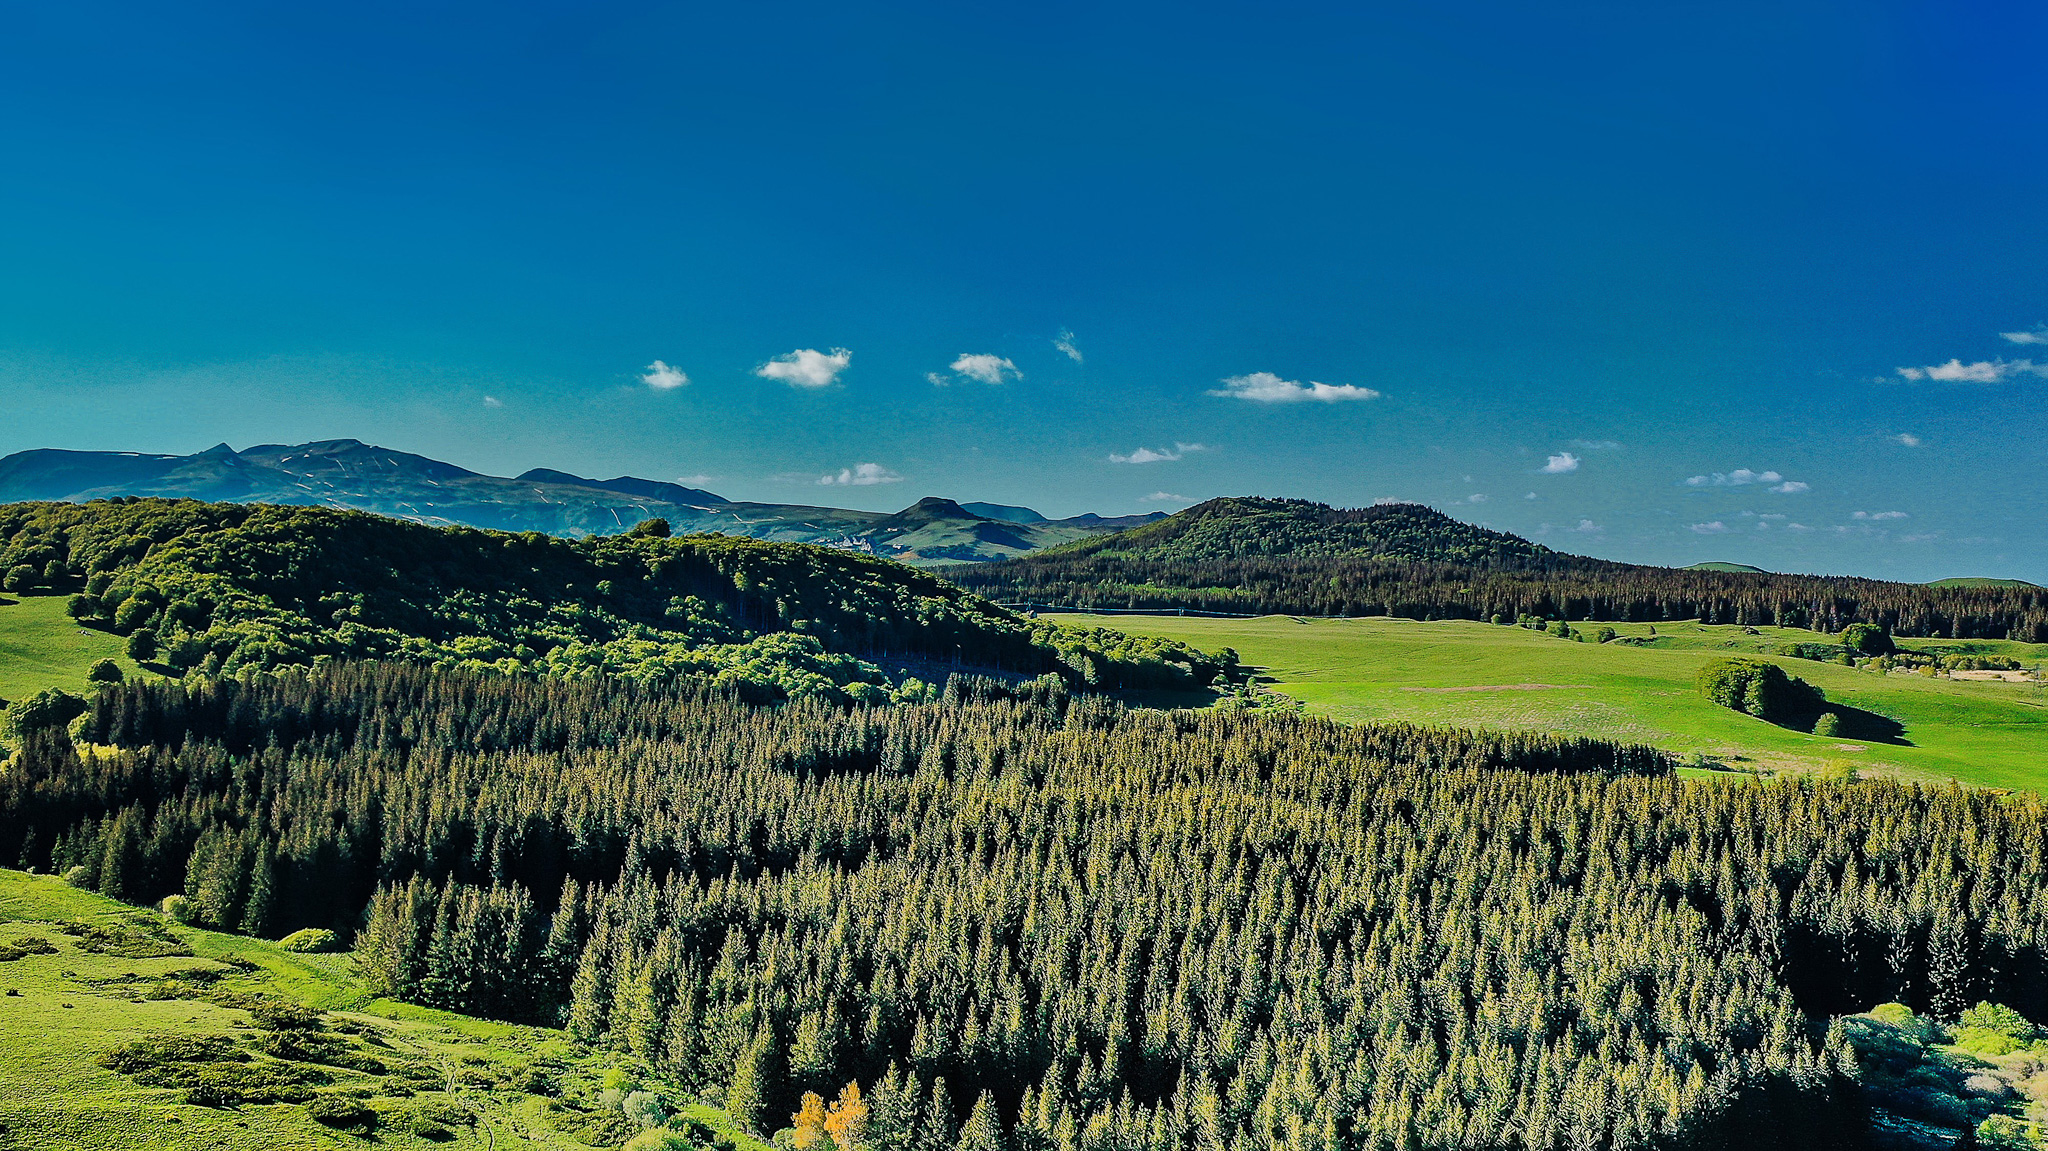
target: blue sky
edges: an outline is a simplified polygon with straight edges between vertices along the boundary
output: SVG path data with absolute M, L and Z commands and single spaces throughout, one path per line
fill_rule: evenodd
M 1380 5 L 567 5 L 135 6 L 87 2 L 10 10 L 0 55 L 0 452 L 40 446 L 161 451 L 350 436 L 503 474 L 535 467 L 697 481 L 730 497 L 893 509 L 927 493 L 1116 514 L 1226 494 L 1417 500 L 1572 551 L 1655 563 L 1713 559 L 1914 579 L 1986 573 L 2048 581 L 2048 211 L 2048 13 L 2016 4 Z

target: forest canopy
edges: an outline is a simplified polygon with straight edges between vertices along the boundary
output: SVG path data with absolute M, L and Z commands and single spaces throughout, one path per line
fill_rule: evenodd
M 764 1131 L 858 1083 L 880 1147 L 940 1146 L 968 1136 L 1006 1148 L 1755 1148 L 1862 1146 L 1868 1100 L 1844 1015 L 1890 1001 L 1950 1021 L 1981 1000 L 2048 1017 L 2048 809 L 2039 798 L 1878 783 L 1696 784 L 1675 778 L 1663 753 L 1557 737 L 1338 724 L 1288 713 L 1132 711 L 1045 679 L 1017 688 L 957 677 L 933 701 L 851 710 L 808 700 L 765 709 L 698 687 L 499 676 L 385 663 L 219 681 L 109 685 L 76 724 L 81 752 L 56 728 L 32 740 L 0 779 L 0 855 L 138 903 L 182 895 L 200 922 L 274 936 L 313 926 L 348 937 L 381 988 L 414 1001 L 501 1017 L 563 1022 L 581 1039 L 637 1056 Z
M 565 676 L 618 675 L 648 683 L 697 678 L 765 701 L 806 696 L 872 702 L 904 697 L 904 665 L 964 666 L 1028 676 L 1054 672 L 1081 688 L 1195 688 L 1235 674 L 1233 658 L 1210 656 L 1173 641 L 1071 631 L 1013 615 L 928 574 L 855 552 L 718 535 L 670 537 L 653 528 L 579 539 L 437 527 L 336 509 L 131 498 L 82 504 L 30 503 L 0 506 L 0 567 L 27 571 L 28 585 L 70 594 L 69 610 L 80 622 L 128 636 L 131 656 L 176 670 L 222 673 L 310 664 L 323 659 L 393 659 Z

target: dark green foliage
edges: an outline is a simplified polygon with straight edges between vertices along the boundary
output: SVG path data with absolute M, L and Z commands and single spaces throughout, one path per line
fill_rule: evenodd
M 0 962 L 13 962 L 32 955 L 53 954 L 57 951 L 56 947 L 47 940 L 39 937 L 31 937 L 11 942 L 0 942 Z
M 86 710 L 86 701 L 61 689 L 48 688 L 8 705 L 4 713 L 4 725 L 7 732 L 18 737 L 25 737 L 40 732 L 62 728 Z
M 304 1107 L 311 1118 L 325 1126 L 354 1131 L 366 1131 L 377 1125 L 378 1113 L 360 1100 L 334 1095 L 319 1095 L 308 1101 Z
M 1803 718 L 1811 718 L 1825 701 L 1820 692 L 1805 681 L 1791 676 L 1780 666 L 1767 660 L 1747 658 L 1725 658 L 1711 661 L 1700 669 L 1697 680 L 1701 693 L 1717 704 L 1779 725 L 1789 725 Z
M 0 575 L 0 590 L 17 594 L 25 592 L 36 586 L 36 570 L 28 564 L 19 564 L 5 569 L 4 575 Z
M 1234 666 L 1172 641 L 1097 634 L 1079 639 L 1046 622 L 1028 622 L 922 572 L 855 552 L 722 536 L 671 537 L 644 524 L 630 534 L 577 540 L 444 528 L 331 509 L 144 499 L 130 502 L 0 505 L 5 555 L 61 556 L 72 570 L 92 573 L 73 613 L 129 637 L 130 657 L 229 673 L 311 664 L 318 659 L 395 659 L 575 677 L 622 675 L 649 683 L 704 680 L 759 702 L 811 695 L 842 702 L 886 702 L 892 686 L 883 663 L 936 661 L 1026 675 L 1057 674 L 1079 687 L 1199 687 L 1236 673 Z
M 669 538 L 672 534 L 671 526 L 668 520 L 658 517 L 640 521 L 628 534 L 633 536 L 662 538 Z
M 96 661 L 89 667 L 86 679 L 91 683 L 121 683 L 125 677 L 119 665 L 112 659 L 103 658 Z
M 955 679 L 929 704 L 858 710 L 805 701 L 765 710 L 712 694 L 626 683 L 532 680 L 386 665 L 212 684 L 109 687 L 81 727 L 123 750 L 82 760 L 62 743 L 34 744 L 0 780 L 0 853 L 43 867 L 105 856 L 124 818 L 141 832 L 129 882 L 145 900 L 183 885 L 197 850 L 274 856 L 279 915 L 346 928 L 372 907 L 357 957 L 387 988 L 469 1010 L 572 1022 L 579 1035 L 650 1063 L 685 1088 L 727 1094 L 758 1128 L 783 1124 L 806 1084 L 860 1082 L 894 1144 L 948 1150 L 999 1120 L 1003 1145 L 1217 1149 L 1314 1139 L 1335 1147 L 1823 1147 L 1856 1145 L 1864 1106 L 1846 1039 L 1823 1020 L 1891 998 L 1946 1017 L 1987 999 L 2039 1018 L 2048 990 L 2048 809 L 2039 798 L 1882 784 L 1687 785 L 1658 753 L 1585 742 L 1382 726 L 1350 728 L 1289 714 L 1136 712 L 1054 687 Z
M 231 1107 L 246 1103 L 304 1102 L 313 1096 L 312 1087 L 326 1082 L 328 1077 L 315 1068 L 269 1060 L 254 1062 L 226 1036 L 191 1037 L 159 1036 L 139 1040 L 108 1053 L 100 1059 L 103 1065 L 133 1079 L 140 1086 L 181 1089 L 187 1102 L 200 1106 Z
M 1891 635 L 2048 641 L 2048 590 L 2034 587 L 1937 587 L 1848 578 L 1648 567 L 1568 555 L 1508 535 L 1467 525 L 1420 505 L 1400 504 L 1346 510 L 1298 500 L 1218 499 L 1144 527 L 1008 560 L 946 569 L 949 579 L 995 600 L 1078 608 L 1186 609 L 1232 613 L 1487 619 L 1491 616 L 1629 622 L 1699 619 L 1709 623 L 1801 627 L 1832 632 L 1854 622 L 1873 623 Z
M 1842 647 L 1859 655 L 1874 656 L 1888 654 L 1895 650 L 1892 638 L 1882 627 L 1868 623 L 1854 623 L 1843 629 L 1838 639 Z
M 320 928 L 306 928 L 291 933 L 279 941 L 280 945 L 284 950 L 301 953 L 322 953 L 336 950 L 339 945 L 338 938 L 334 932 Z

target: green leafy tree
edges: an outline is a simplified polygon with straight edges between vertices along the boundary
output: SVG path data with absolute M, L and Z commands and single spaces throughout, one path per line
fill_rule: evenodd
M 35 586 L 36 572 L 32 566 L 25 564 L 19 564 L 5 570 L 4 576 L 0 576 L 0 590 L 17 594 L 26 592 Z
M 1865 656 L 1879 656 L 1889 654 L 1896 650 L 1892 637 L 1881 627 L 1868 623 L 1854 623 L 1843 629 L 1838 638 L 1841 645 L 1851 652 Z
M 113 659 L 103 658 L 95 661 L 88 669 L 87 681 L 98 684 L 117 684 L 123 682 L 125 676 L 119 665 Z
M 126 654 L 132 659 L 138 662 L 148 662 L 154 659 L 158 653 L 157 634 L 152 628 L 139 628 L 129 634 L 126 644 Z

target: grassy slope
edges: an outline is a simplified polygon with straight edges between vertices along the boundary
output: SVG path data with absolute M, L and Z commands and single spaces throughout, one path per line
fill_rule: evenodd
M 184 928 L 176 931 L 196 957 L 135 959 L 88 953 L 51 923 L 70 919 L 105 925 L 158 916 L 65 886 L 54 878 L 0 870 L 0 942 L 43 937 L 56 945 L 58 953 L 0 962 L 0 988 L 21 992 L 0 999 L 0 1147 L 223 1149 L 229 1151 L 364 1146 L 364 1138 L 320 1126 L 297 1104 L 253 1105 L 227 1109 L 186 1105 L 177 1090 L 144 1088 L 96 1062 L 101 1053 L 148 1035 L 250 1035 L 248 1013 L 196 999 L 141 1000 L 133 980 L 196 967 L 230 970 L 217 961 L 235 959 L 256 964 L 256 971 L 224 980 L 222 986 L 306 1003 L 366 1028 L 391 1049 L 383 1058 L 411 1058 L 455 1075 L 455 1091 L 429 1090 L 401 1098 L 385 1078 L 338 1071 L 329 1091 L 363 1096 L 389 1117 L 375 1132 L 374 1142 L 386 1147 L 523 1148 L 577 1151 L 593 1146 L 567 1135 L 549 1100 L 508 1085 L 536 1058 L 562 1061 L 565 1098 L 589 1099 L 606 1067 L 604 1057 L 583 1054 L 559 1031 L 494 1023 L 373 999 L 357 980 L 347 955 L 299 956 L 262 941 Z M 411 1134 L 400 1119 L 422 1104 L 468 1110 L 478 1121 L 451 1125 L 451 1141 L 432 1141 Z M 727 1127 L 723 1114 L 693 1106 L 688 1113 Z M 761 1143 L 741 1136 L 740 1151 L 767 1151 Z
M 124 639 L 108 632 L 82 629 L 64 613 L 66 596 L 8 596 L 0 596 L 0 699 L 17 700 L 44 688 L 59 687 L 76 692 L 83 689 L 86 669 L 99 658 L 113 657 L 131 677 L 142 670 L 123 654 Z
M 1170 636 L 1211 649 L 1233 646 L 1247 663 L 1265 667 L 1279 689 L 1319 712 L 1347 720 L 1392 719 L 1493 728 L 1539 729 L 1651 743 L 1685 754 L 1698 753 L 1768 768 L 1818 768 L 1848 763 L 1867 771 L 2002 787 L 2048 787 L 2048 689 L 2038 685 L 1937 680 L 1899 674 L 1889 676 L 1788 658 L 1777 661 L 1825 691 L 1829 698 L 1889 716 L 1905 724 L 1908 746 L 1844 742 L 1783 729 L 1705 702 L 1693 687 L 1697 669 L 1714 656 L 1766 652 L 1785 642 L 1824 642 L 1826 637 L 1795 629 L 1761 629 L 1753 636 L 1738 627 L 1665 624 L 1653 648 L 1573 642 L 1515 628 L 1460 621 L 1423 622 L 1397 619 L 1307 620 L 1281 616 L 1244 620 L 1117 615 L 1113 625 L 1127 632 Z M 1916 649 L 1961 648 L 2036 662 L 2048 657 L 2048 645 L 1909 640 Z M 1624 635 L 1646 635 L 1645 625 L 1616 625 Z M 1062 617 L 1086 624 L 1094 617 Z

